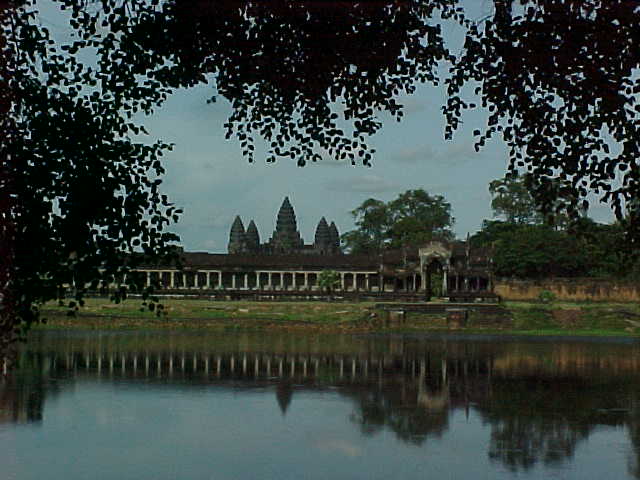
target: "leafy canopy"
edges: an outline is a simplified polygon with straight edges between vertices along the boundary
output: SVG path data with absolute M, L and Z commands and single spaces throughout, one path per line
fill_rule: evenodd
M 489 185 L 489 190 L 492 196 L 491 207 L 494 213 L 494 216 L 503 217 L 507 223 L 522 224 L 537 224 L 542 223 L 542 216 L 537 205 L 525 183 L 524 179 L 520 177 L 506 176 L 505 178 L 492 181 Z
M 452 137 L 466 109 L 485 108 L 488 112 L 487 129 L 476 131 L 478 149 L 490 138 L 499 134 L 509 147 L 510 169 L 530 171 L 535 200 L 550 211 L 557 191 L 553 178 L 572 193 L 569 209 L 575 213 L 589 191 L 611 204 L 627 233 L 628 244 L 637 249 L 640 230 L 639 104 L 640 6 L 627 0 L 493 0 L 493 13 L 478 21 L 469 21 L 459 0 L 340 2 L 302 0 L 191 2 L 184 0 L 53 0 L 68 13 L 73 40 L 53 39 L 39 19 L 35 0 L 12 0 L 0 12 L 1 85 L 0 192 L 2 243 L 2 326 L 10 335 L 17 320 L 37 320 L 37 303 L 64 297 L 63 285 L 75 282 L 79 301 L 86 283 L 106 285 L 131 269 L 134 251 L 156 256 L 167 252 L 174 238 L 165 231 L 179 212 L 160 191 L 161 158 L 170 145 L 137 140 L 145 131 L 136 114 L 152 114 L 176 88 L 210 84 L 213 100 L 222 95 L 234 109 L 227 123 L 227 137 L 235 136 L 249 161 L 256 157 L 255 137 L 268 141 L 267 161 L 290 157 L 300 165 L 319 159 L 324 151 L 334 158 L 369 164 L 374 153 L 366 139 L 381 128 L 380 111 L 401 119 L 400 94 L 414 92 L 417 83 L 446 84 L 446 137 Z M 452 20 L 467 30 L 460 56 L 451 56 L 440 26 Z M 395 240 L 414 242 L 421 232 L 408 220 L 396 225 Z M 361 240 L 371 241 L 374 248 L 391 241 L 388 233 L 376 235 L 358 230 Z M 440 65 L 450 66 L 450 76 L 440 78 Z
M 549 205 L 549 209 L 545 211 L 535 199 L 531 193 L 531 186 L 534 181 L 532 174 L 519 175 L 509 174 L 503 178 L 492 181 L 489 185 L 489 190 L 492 196 L 491 206 L 495 217 L 503 217 L 507 223 L 524 224 L 546 224 L 565 230 L 571 222 L 586 215 L 586 210 L 581 206 L 576 213 L 579 217 L 570 217 L 567 213 L 569 206 L 575 199 L 570 189 L 563 187 L 561 181 L 557 178 L 549 179 L 547 188 L 553 195 L 553 200 Z
M 545 212 L 552 210 L 559 184 L 569 192 L 568 212 L 576 217 L 587 204 L 586 195 L 592 193 L 611 205 L 619 221 L 629 214 L 632 220 L 625 224 L 629 240 L 637 247 L 640 240 L 640 228 L 638 224 L 640 189 L 640 122 L 640 77 L 637 73 L 640 62 L 640 6 L 637 2 L 620 0 L 493 0 L 494 11 L 485 20 L 469 26 L 462 54 L 453 62 L 451 78 L 447 79 L 448 98 L 445 113 L 448 125 L 446 134 L 450 139 L 466 109 L 488 109 L 487 128 L 475 130 L 478 150 L 493 136 L 500 136 L 509 148 L 510 171 L 525 171 L 531 174 L 531 191 Z M 470 80 L 476 87 L 470 100 L 466 94 Z
M 454 220 L 451 214 L 451 206 L 441 195 L 430 196 L 424 189 L 406 190 L 391 202 L 385 202 L 375 199 L 368 199 L 351 212 L 356 224 L 356 229 L 342 235 L 343 244 L 348 251 L 355 254 L 376 253 L 388 248 L 397 248 L 421 245 L 428 242 L 434 238 L 450 239 L 454 236 L 451 230 Z

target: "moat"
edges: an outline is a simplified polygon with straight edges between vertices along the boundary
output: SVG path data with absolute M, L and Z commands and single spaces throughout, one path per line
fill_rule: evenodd
M 640 342 L 630 339 L 532 339 L 438 335 L 356 335 L 139 331 L 54 331 L 35 331 L 18 355 L 16 369 L 0 379 L 0 460 L 3 478 L 200 479 L 453 478 L 640 478 Z

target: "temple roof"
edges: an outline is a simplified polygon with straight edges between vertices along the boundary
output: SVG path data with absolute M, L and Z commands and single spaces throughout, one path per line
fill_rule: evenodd
M 236 216 L 232 225 L 230 233 L 230 243 L 237 241 L 243 241 L 244 239 L 245 231 L 243 223 L 240 216 Z
M 185 267 L 236 267 L 240 268 L 263 267 L 280 268 L 284 270 L 291 268 L 301 268 L 308 267 L 318 269 L 345 269 L 376 270 L 379 266 L 378 260 L 375 256 L 359 255 L 320 255 L 308 254 L 270 255 L 248 254 L 212 254 L 201 252 L 185 252 L 182 257 Z
M 290 202 L 288 197 L 285 197 L 277 216 L 276 228 L 276 232 L 283 232 L 292 233 L 297 231 L 297 223 L 295 213 L 293 208 Z
M 331 245 L 331 233 L 328 225 L 326 221 L 325 217 L 322 217 L 317 226 L 314 239 L 315 246 L 324 246 Z
M 258 230 L 255 224 L 254 220 L 251 220 L 246 230 L 245 235 L 246 240 L 247 244 L 250 248 L 258 248 L 260 245 L 260 239 Z
M 331 244 L 337 248 L 341 247 L 340 246 L 340 239 L 339 235 L 338 230 L 334 222 L 332 221 L 329 227 L 329 229 Z
M 406 261 L 406 266 L 419 265 L 418 248 L 410 248 L 403 252 L 402 249 L 385 251 L 382 255 L 348 255 L 341 254 L 331 255 L 309 254 L 283 254 L 265 255 L 245 253 L 227 254 L 214 254 L 203 252 L 185 252 L 181 255 L 186 268 L 221 268 L 249 269 L 257 267 L 287 270 L 301 268 L 319 269 L 356 270 L 378 271 L 383 264 L 387 268 L 402 268 Z M 461 268 L 475 270 L 485 268 L 489 259 L 488 250 L 483 248 L 471 249 L 471 265 Z M 450 242 L 453 250 L 453 259 L 466 259 L 466 247 L 465 242 Z M 157 266 L 147 265 L 152 268 Z

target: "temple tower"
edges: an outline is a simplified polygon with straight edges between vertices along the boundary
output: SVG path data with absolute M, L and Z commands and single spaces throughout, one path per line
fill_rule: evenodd
M 228 252 L 231 254 L 243 253 L 246 252 L 247 248 L 246 236 L 244 226 L 240 217 L 241 216 L 236 216 L 231 228 L 228 247 Z
M 258 230 L 254 220 L 251 220 L 246 230 L 245 234 L 246 244 L 248 251 L 255 253 L 259 252 L 260 248 L 260 239 Z
M 328 225 L 325 218 L 322 217 L 317 226 L 314 239 L 314 246 L 315 250 L 319 253 L 325 253 L 329 252 L 332 248 L 332 242 L 331 233 Z
M 295 213 L 289 201 L 288 197 L 285 197 L 277 216 L 276 228 L 269 243 L 272 251 L 275 253 L 290 253 L 303 247 L 303 241 L 297 229 L 297 223 Z
M 339 233 L 337 227 L 333 221 L 332 221 L 329 227 L 330 237 L 330 242 L 336 253 L 340 251 L 340 238 Z

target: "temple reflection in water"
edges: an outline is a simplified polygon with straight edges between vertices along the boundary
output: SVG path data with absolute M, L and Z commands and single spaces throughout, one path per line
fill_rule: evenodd
M 271 391 L 281 413 L 285 416 L 300 392 L 328 392 L 351 400 L 354 410 L 348 420 L 368 437 L 389 430 L 401 441 L 420 446 L 452 429 L 449 418 L 457 411 L 476 416 L 490 426 L 487 457 L 513 471 L 528 470 L 537 464 L 556 465 L 571 460 L 578 445 L 600 427 L 625 428 L 636 453 L 640 444 L 640 418 L 637 398 L 640 346 L 634 343 L 621 344 L 580 342 L 562 343 L 451 340 L 445 337 L 428 340 L 405 337 L 358 337 L 319 335 L 312 336 L 243 334 L 217 336 L 215 341 L 196 335 L 117 334 L 38 336 L 19 354 L 17 371 L 0 381 L 0 422 L 41 422 L 46 399 L 63 389 L 81 382 L 110 381 L 121 383 L 150 383 L 164 389 L 223 388 L 239 392 L 250 390 Z M 629 470 L 638 476 L 637 454 L 629 458 Z

